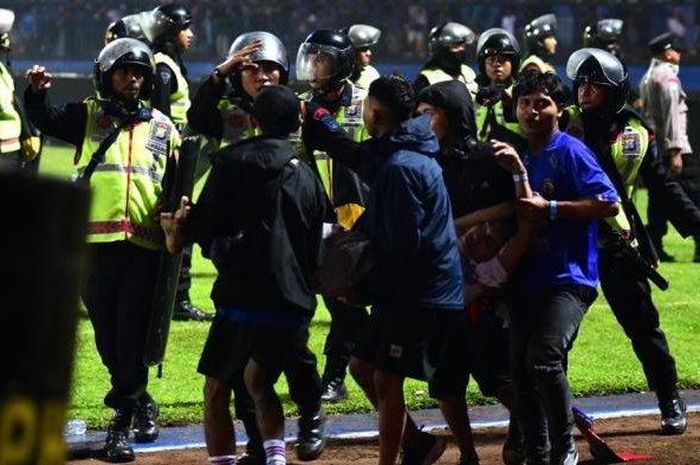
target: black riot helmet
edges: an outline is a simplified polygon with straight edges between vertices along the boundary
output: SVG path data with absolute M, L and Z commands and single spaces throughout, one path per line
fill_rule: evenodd
M 103 101 L 119 100 L 120 98 L 115 92 L 112 86 L 112 74 L 117 68 L 128 66 L 136 66 L 143 69 L 145 79 L 138 98 L 144 100 L 149 100 L 155 66 L 154 56 L 150 48 L 141 41 L 130 38 L 119 38 L 109 43 L 102 49 L 94 63 L 93 74 L 94 85 L 99 99 Z
M 355 49 L 363 49 L 373 47 L 378 43 L 381 36 L 381 30 L 373 26 L 364 24 L 355 24 L 343 31 L 347 33 Z
M 257 40 L 261 42 L 261 48 L 249 55 L 248 61 L 255 63 L 264 62 L 268 62 L 273 63 L 279 67 L 280 73 L 280 77 L 279 84 L 286 85 L 288 81 L 289 69 L 289 62 L 286 49 L 278 37 L 271 33 L 264 31 L 254 31 L 239 35 L 233 42 L 229 50 L 228 55 L 230 57 L 235 53 Z M 241 71 L 237 70 L 229 76 L 230 82 L 233 88 L 237 91 L 241 89 Z
M 557 32 L 557 21 L 554 14 L 547 14 L 538 17 L 529 22 L 525 27 L 524 32 L 524 43 L 528 54 L 534 54 L 541 57 L 546 57 L 548 53 L 544 45 L 544 40 L 548 37 L 556 36 Z
M 606 102 L 606 109 L 613 114 L 618 112 L 624 105 L 627 98 L 629 82 L 628 74 L 624 66 L 619 59 L 609 52 L 596 48 L 584 48 L 574 52 L 570 57 L 566 67 L 566 74 L 574 83 L 573 89 L 575 101 L 578 105 L 578 89 L 581 84 L 588 82 L 597 84 L 606 87 L 608 91 Z
M 466 48 L 474 42 L 476 38 L 475 33 L 468 27 L 462 24 L 454 22 L 447 22 L 432 28 L 429 34 L 429 47 L 432 60 L 441 68 L 451 74 L 458 73 L 462 65 L 466 63 L 468 52 Z M 452 47 L 460 44 L 465 44 L 465 50 L 460 52 L 453 52 Z
M 521 56 L 520 47 L 514 36 L 504 29 L 498 28 L 492 28 L 485 31 L 481 34 L 477 43 L 477 59 L 479 66 L 480 73 L 484 76 L 486 75 L 485 66 L 486 57 L 498 55 L 506 56 L 511 61 L 512 67 L 512 74 L 515 74 L 519 68 Z
M 190 11 L 185 7 L 178 4 L 166 4 L 158 7 L 151 11 L 150 32 L 150 38 L 156 47 L 174 47 L 179 33 L 183 30 L 188 29 L 192 24 L 192 17 Z
M 144 32 L 143 23 L 145 17 L 149 14 L 143 11 L 142 13 L 129 15 L 125 16 L 109 25 L 105 33 L 105 45 L 119 38 L 131 38 L 139 40 L 150 46 L 150 42 Z
M 620 52 L 618 43 L 622 35 L 624 24 L 623 19 L 611 18 L 608 18 L 600 20 L 585 27 L 583 34 L 583 46 L 589 48 L 599 48 L 610 52 L 619 57 Z
M 296 62 L 296 74 L 297 80 L 313 83 L 320 81 L 327 80 L 330 88 L 337 87 L 351 76 L 355 63 L 355 52 L 351 41 L 347 34 L 337 30 L 321 29 L 311 33 L 299 47 Z

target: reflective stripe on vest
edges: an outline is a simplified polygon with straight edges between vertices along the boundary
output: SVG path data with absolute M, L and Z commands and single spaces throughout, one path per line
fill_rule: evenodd
M 164 175 L 167 158 L 179 144 L 179 136 L 174 124 L 164 115 L 153 108 L 150 122 L 142 122 L 121 131 L 113 145 L 105 153 L 104 161 L 97 166 L 90 180 L 93 196 L 90 215 L 87 242 L 111 242 L 127 240 L 137 245 L 152 249 L 159 248 L 161 234 L 155 214 L 155 208 L 162 191 L 161 181 Z M 116 127 L 116 121 L 104 113 L 99 103 L 92 98 L 85 101 L 87 112 L 87 122 L 84 139 L 77 155 L 76 168 L 79 174 L 85 169 L 100 144 Z
M 191 105 L 189 94 L 189 86 L 178 65 L 171 57 L 166 54 L 160 52 L 155 54 L 155 60 L 156 64 L 165 64 L 172 70 L 176 78 L 177 85 L 177 89 L 174 93 L 170 94 L 170 115 L 172 122 L 182 129 L 187 122 L 187 112 Z
M 519 71 L 521 72 L 530 67 L 535 67 L 542 73 L 549 73 L 556 74 L 556 69 L 550 64 L 546 62 L 538 56 L 533 54 L 528 57 L 521 63 Z
M 473 99 L 475 99 L 478 89 L 478 85 L 476 82 L 476 74 L 468 65 L 462 65 L 460 75 L 455 78 L 441 69 L 439 68 L 429 68 L 421 70 L 420 74 L 424 76 L 428 81 L 430 85 L 455 79 L 465 84 Z
M 8 153 L 20 150 L 20 142 L 21 124 L 20 117 L 14 105 L 14 83 L 12 77 L 6 67 L 0 61 L 0 153 Z

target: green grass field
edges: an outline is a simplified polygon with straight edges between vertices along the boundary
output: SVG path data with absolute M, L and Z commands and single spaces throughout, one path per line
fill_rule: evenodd
M 612 315 L 604 299 L 600 297 L 591 308 L 583 324 L 570 360 L 570 378 L 575 396 L 594 395 L 647 390 L 646 384 L 639 364 L 624 334 Z M 661 313 L 661 321 L 677 363 L 681 388 L 700 388 L 700 345 L 696 342 L 700 330 L 700 305 L 698 291 L 700 265 L 691 263 L 693 249 L 691 241 L 683 241 L 674 230 L 665 240 L 667 250 L 678 258 L 678 263 L 664 265 L 661 271 L 672 283 L 667 292 L 654 291 L 654 296 Z M 208 330 L 208 323 L 173 322 L 162 379 L 157 379 L 153 369 L 149 390 L 161 405 L 162 421 L 171 424 L 202 422 L 202 394 L 203 378 L 195 370 Z M 69 416 L 86 419 L 91 427 L 104 427 L 112 412 L 103 406 L 102 399 L 108 388 L 108 374 L 101 364 L 94 345 L 93 334 L 89 320 L 82 318 L 80 323 L 73 393 Z M 209 294 L 215 275 L 214 267 L 195 250 L 192 297 L 198 306 L 213 312 Z M 41 171 L 63 177 L 70 176 L 72 149 L 49 148 L 43 156 Z M 331 413 L 367 412 L 371 407 L 355 384 L 348 376 L 349 400 L 326 408 Z M 320 355 L 330 322 L 329 314 L 320 302 L 311 330 L 310 348 Z M 426 384 L 408 380 L 405 390 L 410 409 L 434 406 L 434 402 L 428 397 Z M 278 386 L 288 414 L 295 414 L 296 408 L 289 398 L 283 377 Z M 472 403 L 494 402 L 482 397 L 474 386 L 470 386 L 469 396 Z M 637 202 L 643 214 L 646 198 L 642 191 Z M 319 359 L 319 370 L 324 362 L 322 355 Z

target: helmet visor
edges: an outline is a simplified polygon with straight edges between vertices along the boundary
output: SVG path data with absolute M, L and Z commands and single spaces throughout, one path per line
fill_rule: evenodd
M 331 79 L 336 76 L 338 72 L 337 67 L 338 55 L 339 51 L 334 47 L 310 43 L 303 43 L 300 47 L 298 51 L 296 63 L 296 76 L 297 80 L 314 83 Z
M 591 48 L 583 48 L 573 53 L 567 62 L 566 71 L 567 76 L 572 80 L 585 80 L 607 84 L 618 85 L 626 79 L 626 72 L 620 61 L 616 57 L 610 53 L 601 49 Z M 587 65 L 584 70 L 583 65 L 589 60 L 594 60 L 596 72 L 590 72 Z

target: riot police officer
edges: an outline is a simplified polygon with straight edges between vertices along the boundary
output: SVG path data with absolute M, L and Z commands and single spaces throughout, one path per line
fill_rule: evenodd
M 506 30 L 498 28 L 493 28 L 485 31 L 480 35 L 477 45 L 477 59 L 480 73 L 476 80 L 480 87 L 476 97 L 476 113 L 477 135 L 480 141 L 484 142 L 493 139 L 507 142 L 520 150 L 524 150 L 527 143 L 525 134 L 518 122 L 512 97 L 512 87 L 516 79 L 521 57 L 520 47 L 516 39 Z
M 373 56 L 373 49 L 377 44 L 381 36 L 381 31 L 374 26 L 362 24 L 355 24 L 348 28 L 347 33 L 355 50 L 355 66 L 352 74 L 349 79 L 354 85 L 366 91 L 369 89 L 369 85 L 375 80 L 380 77 L 379 72 L 371 64 L 371 60 Z
M 677 376 L 675 364 L 659 322 L 658 312 L 651 298 L 650 286 L 646 274 L 623 250 L 622 236 L 632 245 L 638 244 L 639 251 L 649 263 L 655 259 L 650 255 L 649 238 L 637 211 L 628 196 L 635 184 L 637 176 L 641 175 L 645 185 L 660 198 L 679 232 L 686 235 L 700 231 L 700 210 L 694 207 L 679 185 L 668 174 L 658 158 L 651 132 L 642 119 L 626 102 L 628 83 L 628 75 L 622 63 L 611 53 L 596 48 L 585 48 L 573 53 L 567 64 L 567 74 L 574 82 L 574 96 L 581 113 L 585 142 L 594 152 L 623 200 L 620 214 L 608 220 L 600 232 L 599 272 L 603 292 L 614 314 L 630 339 L 634 350 L 641 363 L 650 388 L 655 390 L 662 416 L 661 427 L 662 434 L 680 434 L 686 429 L 685 406 L 677 391 Z
M 152 296 L 159 263 L 160 236 L 155 214 L 162 190 L 161 183 L 168 158 L 174 156 L 179 143 L 178 131 L 168 117 L 144 104 L 149 99 L 155 66 L 153 54 L 144 43 L 124 37 L 105 46 L 96 59 L 94 69 L 95 96 L 78 103 L 70 103 L 60 108 L 46 104 L 46 93 L 54 78 L 43 67 L 36 65 L 26 73 L 30 86 L 25 93 L 28 115 L 43 132 L 78 147 L 75 160 L 78 179 L 90 184 L 93 194 L 87 239 L 93 262 L 83 298 L 93 325 L 98 351 L 110 374 L 111 388 L 105 397 L 105 404 L 116 411 L 108 427 L 105 451 L 107 460 L 115 462 L 134 460 L 130 434 L 133 419 L 135 441 L 152 442 L 158 437 L 158 408 L 147 391 L 148 371 L 143 359 Z
M 440 82 L 455 79 L 465 84 L 473 97 L 475 96 L 478 86 L 475 81 L 476 75 L 472 69 L 466 64 L 468 53 L 468 47 L 475 41 L 476 37 L 473 31 L 465 25 L 454 22 L 447 22 L 433 28 L 430 32 L 429 36 L 430 60 L 424 65 L 414 83 L 416 94 L 425 87 Z
M 147 35 L 153 44 L 156 62 L 156 71 L 153 94 L 151 104 L 171 118 L 181 132 L 187 124 L 187 112 L 191 104 L 189 94 L 189 85 L 187 79 L 187 70 L 182 59 L 182 54 L 188 50 L 191 45 L 194 35 L 191 29 L 192 17 L 188 9 L 178 4 L 167 4 L 158 7 L 151 12 L 147 24 Z M 173 318 L 179 320 L 191 320 L 200 321 L 208 318 L 206 313 L 194 306 L 190 298 L 191 277 L 190 273 L 192 256 L 192 250 L 190 245 L 183 249 L 182 262 Z
M 624 23 L 623 19 L 613 18 L 605 18 L 586 26 L 583 33 L 583 44 L 585 48 L 599 48 L 607 51 L 613 54 L 621 61 L 623 61 L 622 53 L 620 43 L 623 31 Z
M 524 34 L 524 42 L 527 54 L 527 58 L 521 63 L 520 68 L 521 72 L 528 69 L 534 69 L 540 72 L 545 72 L 556 73 L 555 69 L 549 61 L 556 53 L 557 42 L 556 38 L 557 32 L 557 21 L 554 14 L 547 14 L 538 17 L 529 22 L 525 27 Z
M 324 107 L 357 142 L 369 138 L 363 122 L 363 106 L 366 93 L 352 84 L 349 79 L 354 67 L 355 53 L 349 37 L 344 33 L 331 30 L 318 30 L 311 33 L 299 47 L 296 65 L 297 79 L 309 83 L 311 90 L 301 96 L 313 107 Z M 367 320 L 368 314 L 364 308 L 348 305 L 335 298 L 323 298 L 331 316 L 331 326 L 324 349 L 326 362 L 322 379 L 323 391 L 322 400 L 332 402 L 348 397 L 344 381 L 352 347 L 357 333 Z M 327 153 L 315 150 L 313 136 L 305 127 L 302 133 L 304 157 L 316 170 L 322 181 L 335 212 L 337 223 L 349 230 L 362 213 L 368 193 L 368 188 L 355 172 L 339 163 L 333 163 Z
M 38 169 L 38 159 L 36 159 L 40 149 L 38 134 L 33 134 L 34 130 L 25 117 L 21 106 L 15 96 L 15 90 L 14 81 L 6 64 L 0 60 L 0 169 L 16 171 L 21 169 L 27 164 Z M 15 15 L 13 11 L 6 9 L 0 9 L 0 53 L 7 55 L 10 51 L 11 41 L 9 35 L 15 19 Z
M 687 130 L 687 111 L 686 96 L 678 76 L 678 70 L 682 54 L 680 39 L 671 33 L 665 33 L 651 40 L 648 45 L 653 55 L 650 66 L 640 84 L 640 95 L 644 113 L 654 128 L 660 148 L 659 154 L 696 205 L 700 207 L 700 166 L 689 142 Z M 672 261 L 675 259 L 663 250 L 662 238 L 667 232 L 667 215 L 664 207 L 656 196 L 650 192 L 648 207 L 648 222 L 649 232 L 659 255 L 662 261 Z M 700 263 L 700 235 L 694 236 L 695 246 L 694 262 Z

